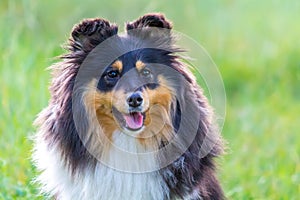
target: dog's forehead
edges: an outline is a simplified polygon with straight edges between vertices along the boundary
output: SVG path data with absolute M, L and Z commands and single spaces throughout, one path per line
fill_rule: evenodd
M 117 54 L 122 56 L 117 57 L 110 65 L 109 69 L 111 67 L 119 71 L 123 75 L 128 72 L 132 70 L 139 72 L 146 67 L 151 69 L 153 73 L 160 73 L 168 66 L 172 69 L 172 57 L 170 53 L 169 49 L 162 49 L 161 46 L 155 46 L 155 43 L 149 44 L 147 38 L 142 39 L 138 37 L 128 35 L 117 35 L 118 43 L 115 44 Z
M 124 62 L 128 61 L 136 61 L 140 60 L 144 62 L 150 62 L 157 57 L 163 52 L 165 52 L 165 50 L 161 47 L 157 45 L 157 47 L 152 41 L 152 43 L 147 40 L 147 38 L 140 38 L 126 35 L 124 36 L 120 35 L 122 36 L 118 36 L 119 42 L 119 43 L 116 48 L 116 52 L 121 51 L 122 55 L 118 58 Z
M 136 70 L 140 71 L 145 67 L 147 63 L 151 63 L 153 59 L 154 61 L 155 59 L 155 55 L 152 55 L 152 53 L 144 49 L 137 49 L 139 50 L 130 51 L 117 58 L 111 65 L 111 67 L 119 71 L 124 73 L 132 69 L 136 69 Z
M 136 64 L 138 61 L 139 60 L 137 52 L 136 52 L 132 51 L 134 52 L 129 52 L 123 55 L 118 58 L 112 63 L 112 67 L 116 69 L 120 72 L 126 73 L 128 71 L 136 67 Z

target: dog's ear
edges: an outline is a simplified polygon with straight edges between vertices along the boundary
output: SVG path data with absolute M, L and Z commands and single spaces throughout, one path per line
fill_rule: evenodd
M 141 17 L 135 21 L 127 23 L 126 26 L 126 30 L 138 29 L 146 27 L 154 27 L 161 28 L 172 29 L 172 25 L 170 21 L 166 20 L 165 16 L 163 14 L 157 13 L 153 13 L 151 14 L 147 14 Z
M 81 51 L 88 52 L 92 50 L 94 48 L 100 43 L 106 39 L 118 33 L 118 29 L 117 25 L 113 24 L 106 20 L 98 18 L 94 18 L 96 19 L 86 19 L 81 22 L 73 27 L 73 29 L 71 33 L 70 44 L 70 50 L 75 52 L 76 51 Z

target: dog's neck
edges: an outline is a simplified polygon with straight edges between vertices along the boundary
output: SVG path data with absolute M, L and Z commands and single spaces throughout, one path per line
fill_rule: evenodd
M 147 172 L 151 171 L 154 169 L 159 169 L 159 165 L 157 161 L 156 154 L 156 149 L 152 146 L 147 146 L 140 142 L 139 138 L 135 137 L 135 135 L 130 135 L 120 131 L 115 131 L 111 139 L 109 147 L 104 149 L 107 152 L 103 152 L 101 159 L 103 163 L 115 169 L 122 171 L 132 172 L 136 173 Z

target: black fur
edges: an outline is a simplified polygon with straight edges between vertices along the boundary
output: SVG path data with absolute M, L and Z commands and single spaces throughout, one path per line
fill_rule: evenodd
M 172 29 L 172 24 L 168 21 L 165 19 L 164 15 L 155 13 L 156 14 L 147 14 L 141 17 L 135 21 L 130 23 L 127 23 L 126 28 L 128 30 L 135 29 L 139 29 L 147 27 L 156 27 L 161 28 Z

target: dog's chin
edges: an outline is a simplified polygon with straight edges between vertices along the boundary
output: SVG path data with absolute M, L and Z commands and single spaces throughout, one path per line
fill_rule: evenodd
M 130 134 L 137 134 L 143 131 L 145 127 L 144 125 L 145 117 L 146 117 L 145 112 L 144 112 L 137 110 L 133 110 L 127 113 L 120 112 L 117 108 L 113 107 L 113 114 L 120 127 L 123 132 Z

